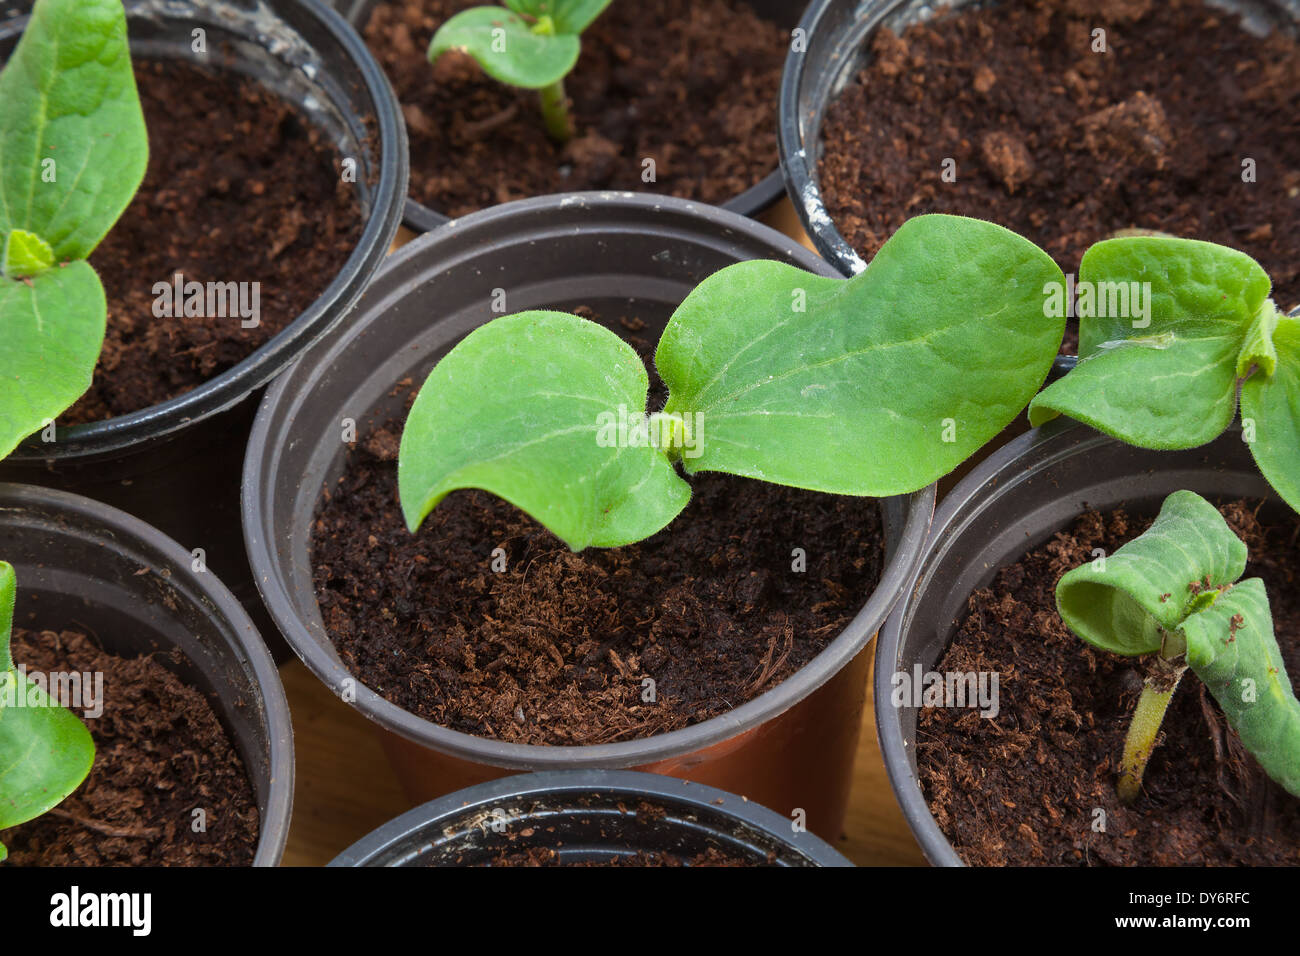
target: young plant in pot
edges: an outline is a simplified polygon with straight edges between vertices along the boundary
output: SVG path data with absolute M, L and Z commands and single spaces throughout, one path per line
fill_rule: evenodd
M 412 141 L 412 181 L 406 223 L 421 232 L 477 209 L 514 199 L 573 190 L 614 189 L 663 193 L 720 205 L 744 215 L 758 215 L 779 199 L 783 188 L 772 145 L 780 72 L 798 8 L 770 0 L 660 0 L 654 3 L 601 0 L 516 0 L 486 6 L 482 0 L 375 0 L 350 4 L 347 12 L 387 71 L 402 102 Z
M 292 733 L 286 701 L 273 663 L 245 611 L 212 574 L 195 568 L 189 553 L 148 525 L 107 506 L 65 492 L 0 483 L 0 540 L 4 541 L 5 561 L 0 563 L 0 837 L 10 865 L 276 865 L 286 843 L 293 788 Z
M 28 14 L 0 21 L 0 60 L 7 60 L 2 148 L 7 208 L 0 210 L 0 229 L 11 257 L 6 275 L 33 282 L 5 286 L 5 309 L 39 307 L 42 347 L 76 316 L 108 312 L 95 330 L 83 323 L 49 354 L 83 368 L 76 376 L 27 370 L 16 386 L 30 401 L 22 431 L 37 429 L 0 464 L 2 477 L 81 492 L 140 515 L 198 552 L 253 608 L 258 603 L 236 527 L 238 468 L 259 389 L 313 339 L 341 317 L 383 258 L 398 224 L 405 186 L 405 146 L 400 114 L 386 82 L 355 33 L 314 0 L 257 7 L 220 2 L 199 5 L 18 3 L 6 6 Z M 90 107 L 99 87 L 81 85 L 92 76 L 111 78 L 114 90 L 129 88 L 135 107 L 129 122 L 108 123 L 93 152 L 73 152 L 77 107 Z M 52 318 L 46 285 L 54 281 L 77 295 L 76 307 Z M 43 85 L 56 86 L 54 101 L 73 112 L 35 124 Z M 117 43 L 111 69 L 91 55 Z M 127 139 L 148 135 L 156 148 L 126 148 Z M 43 32 L 63 40 L 55 51 L 35 34 Z M 3 437 L 7 452 L 20 423 L 10 423 Z
M 572 196 L 488 211 L 402 251 L 357 318 L 279 385 L 263 412 L 248 462 L 246 529 L 271 612 L 313 671 L 378 723 L 411 794 L 427 799 L 513 768 L 639 767 L 725 786 L 786 813 L 802 808 L 812 831 L 835 837 L 843 817 L 865 683 L 866 648 L 923 538 L 932 478 L 958 463 L 1014 416 L 1043 380 L 1064 323 L 1044 316 L 1035 289 L 1059 276 L 1042 251 L 989 223 L 940 217 L 909 224 L 871 275 L 851 283 L 827 276 L 820 261 L 758 225 L 712 210 L 707 232 L 698 206 L 646 198 Z M 656 351 L 638 329 L 660 339 L 656 363 L 667 387 L 652 384 L 643 358 Z M 604 327 L 555 310 L 547 305 L 596 313 Z M 488 321 L 502 292 L 517 313 Z M 797 263 L 739 262 L 756 254 Z M 521 508 L 467 487 L 493 490 Z M 445 317 L 430 328 L 430 307 Z
M 1150 529 L 1105 558 L 1066 572 L 1056 588 L 1057 607 L 1066 625 L 1083 640 L 1101 650 L 1129 657 L 1155 655 L 1135 708 L 1118 765 L 1117 795 L 1128 805 L 1138 800 L 1146 767 L 1156 747 L 1169 703 L 1189 667 L 1204 683 L 1221 707 L 1228 725 L 1267 774 L 1291 794 L 1300 798 L 1300 709 L 1275 636 L 1266 587 L 1258 576 L 1242 581 L 1248 550 L 1215 507 L 1193 492 L 1181 491 L 1168 496 Z
M 663 410 L 647 413 L 649 379 L 641 359 L 627 343 L 597 323 L 571 314 L 535 311 L 504 317 L 475 330 L 436 366 L 420 390 L 402 433 L 398 472 L 403 513 L 412 532 L 451 490 L 481 488 L 505 498 L 541 522 L 572 550 L 629 545 L 663 530 L 691 500 L 690 486 L 679 473 L 720 472 L 831 494 L 882 497 L 919 491 L 956 467 L 1000 430 L 1044 379 L 1042 348 L 1061 332 L 1063 321 L 1043 317 L 1039 290 L 1061 275 L 1034 245 L 988 222 L 936 215 L 912 220 L 884 245 L 877 269 L 845 282 L 820 278 L 779 262 L 741 262 L 709 277 L 676 309 L 654 353 L 655 369 L 669 390 Z M 1009 340 L 998 349 L 997 372 L 964 360 L 987 351 L 1000 333 Z
M 0 860 L 13 848 L 18 863 L 273 864 L 283 849 L 292 783 L 287 711 L 278 681 L 251 625 L 220 584 L 196 581 L 192 559 L 152 530 L 88 500 L 7 485 L 0 492 L 5 558 L 23 564 L 24 627 L 13 627 L 20 580 L 9 560 L 0 560 L 0 847 Z M 103 286 L 88 259 L 127 206 L 145 174 L 148 143 L 128 47 L 125 15 L 118 0 L 40 0 L 17 48 L 0 73 L 0 321 L 7 345 L 0 359 L 0 458 L 33 432 L 47 428 L 89 388 L 105 335 L 107 305 Z M 199 690 L 147 656 L 161 647 L 199 655 L 203 669 L 188 664 Z M 157 755 L 159 735 L 181 756 L 174 761 Z M 257 700 L 256 714 L 237 714 L 234 702 Z M 203 694 L 218 687 L 220 718 Z M 198 760 L 208 783 L 191 779 Z M 97 756 L 94 732 L 106 742 Z M 69 707 L 85 714 L 90 730 Z
M 955 2 L 942 8 L 915 0 L 815 0 L 800 23 L 808 42 L 788 55 L 781 96 L 780 143 L 788 191 L 815 247 L 848 274 L 860 270 L 898 223 L 923 211 L 985 216 L 1023 234 L 1048 250 L 1064 270 L 1072 269 L 1089 245 L 1126 230 L 1153 230 L 1241 247 L 1273 273 L 1280 304 L 1300 304 L 1300 148 L 1290 134 L 1300 73 L 1300 19 L 1289 0 L 1083 4 L 1065 0 L 1005 0 L 997 3 Z M 1073 329 L 1067 333 L 1062 369 L 1073 363 Z
M 1080 270 L 1080 363 L 1035 398 L 1029 413 L 1038 430 L 1001 452 L 959 486 L 936 520 L 934 543 L 909 600 L 895 611 L 880 646 L 877 713 L 887 765 L 904 809 L 932 861 L 987 863 L 1275 863 L 1295 860 L 1300 840 L 1296 730 L 1300 716 L 1288 676 L 1300 659 L 1295 591 L 1297 378 L 1300 319 L 1277 310 L 1265 271 L 1247 255 L 1210 243 L 1136 236 L 1102 242 L 1087 251 Z M 983 721 L 944 695 L 945 681 L 1002 676 L 1003 690 Z M 1048 422 L 1063 412 L 1105 434 Z M 1129 300 L 1127 309 L 1094 309 L 1096 296 Z M 1174 693 L 1189 666 L 1201 682 Z M 980 798 L 959 796 L 973 778 L 981 779 Z M 1163 508 L 1144 534 L 1145 519 L 1163 499 Z M 1241 401 L 1241 426 L 1227 430 Z
M 472 7 L 457 14 L 440 27 L 429 45 L 428 58 L 433 65 L 446 53 L 454 50 L 469 54 L 490 77 L 511 86 L 538 91 L 542 118 L 548 135 L 563 146 L 575 133 L 563 80 L 575 66 L 579 57 L 581 33 L 610 5 L 608 0 L 507 0 L 508 9 L 495 6 Z
M 796 829 L 788 818 L 735 795 L 697 783 L 662 776 L 625 771 L 558 771 L 513 776 L 467 788 L 426 804 L 384 825 L 341 853 L 329 866 L 505 866 L 729 867 L 744 866 L 852 866 L 848 859 L 813 834 Z

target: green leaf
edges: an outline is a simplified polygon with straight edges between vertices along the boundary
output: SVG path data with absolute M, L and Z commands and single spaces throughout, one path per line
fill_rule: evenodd
M 1271 376 L 1260 368 L 1244 382 L 1241 393 L 1241 411 L 1243 431 L 1256 462 L 1266 480 L 1293 509 L 1300 511 L 1300 317 L 1278 317 L 1272 339 L 1278 360 Z
M 0 275 L 6 278 L 18 278 L 35 276 L 51 268 L 55 263 L 53 253 L 49 245 L 37 236 L 23 230 L 15 229 L 5 239 L 3 250 L 3 259 L 0 263 Z
M 1171 449 L 1196 447 L 1214 439 L 1231 423 L 1236 407 L 1238 363 L 1265 354 L 1269 280 L 1262 268 L 1247 255 L 1210 243 L 1179 239 L 1140 237 L 1108 240 L 1092 246 L 1083 257 L 1079 287 L 1094 290 L 1148 290 L 1125 309 L 1107 309 L 1107 315 L 1080 315 L 1080 362 L 1074 370 L 1039 394 L 1030 405 L 1030 422 L 1036 427 L 1061 413 L 1129 443 L 1148 448 Z M 1145 302 L 1146 311 L 1132 307 L 1135 301 Z
M 1162 631 L 1176 631 L 1197 599 L 1189 585 L 1195 582 L 1200 591 L 1208 574 L 1212 587 L 1233 583 L 1245 569 L 1247 549 L 1213 506 L 1191 491 L 1178 491 L 1167 497 L 1153 525 L 1145 533 L 1122 546 L 1116 552 L 1069 571 L 1059 580 L 1056 592 L 1058 610 L 1070 630 L 1090 644 L 1121 655 L 1135 656 L 1160 650 Z
M 36 685 L 20 676 L 14 667 L 10 650 L 16 578 L 12 565 L 0 561 L 0 666 L 0 681 L 8 682 L 0 687 L 0 830 L 31 820 L 55 806 L 79 786 L 91 769 L 94 757 L 94 741 L 84 724 L 71 712 L 57 705 Z
M 1265 585 L 1258 577 L 1236 584 L 1246 565 L 1246 548 L 1213 506 L 1191 491 L 1178 491 L 1167 497 L 1152 528 L 1111 555 L 1067 572 L 1057 585 L 1057 606 L 1065 623 L 1078 636 L 1097 647 L 1129 657 L 1161 650 L 1166 635 L 1178 634 L 1188 664 L 1217 699 L 1230 725 L 1267 773 L 1294 794 L 1300 795 L 1300 711 L 1275 638 Z
M 0 76 L 0 234 L 19 228 L 42 238 L 51 248 L 57 262 L 87 258 L 123 212 L 143 179 L 148 157 L 147 136 L 131 65 L 122 0 L 38 0 L 21 40 Z
M 471 56 L 489 76 L 503 83 L 526 89 L 541 89 L 562 80 L 573 68 L 580 53 L 580 41 L 576 35 L 544 35 L 532 32 L 528 23 L 518 15 L 500 7 L 474 7 L 457 14 L 446 21 L 435 34 L 428 51 L 428 58 L 432 63 L 449 50 L 459 50 Z
M 611 0 L 505 0 L 506 6 L 517 13 L 524 14 L 536 20 L 549 15 L 555 24 L 557 33 L 579 35 L 607 8 Z
M 649 378 L 638 355 L 614 333 L 597 324 L 565 313 L 535 311 L 499 318 L 473 331 L 437 364 L 422 387 L 404 428 L 399 455 L 399 494 L 407 523 L 413 532 L 447 493 L 458 488 L 482 488 L 510 501 L 542 523 L 575 551 L 590 546 L 615 546 L 642 539 L 664 527 L 687 503 L 691 493 L 664 453 L 648 444 L 620 443 L 608 428 L 622 409 L 629 420 L 644 422 Z
M 0 561 L 0 673 L 6 673 L 14 669 L 11 647 L 12 631 L 12 622 L 15 608 L 17 583 L 15 570 L 8 562 Z
M 1192 614 L 1183 625 L 1189 665 L 1216 698 L 1230 725 L 1269 776 L 1295 796 L 1300 796 L 1300 708 L 1275 638 L 1269 604 L 1263 581 L 1253 577 L 1220 594 L 1213 604 Z
M 3 345 L 0 349 L 0 459 L 7 455 L 26 436 L 46 425 L 72 404 L 89 388 L 105 333 L 107 308 L 102 284 L 88 263 L 77 261 L 47 271 L 23 282 L 0 278 L 0 325 L 3 329 Z
M 657 349 L 656 364 L 671 393 L 665 412 L 701 417 L 703 454 L 683 460 L 687 471 L 720 471 L 831 493 L 881 496 L 915 491 L 952 470 L 1015 418 L 1040 387 L 1061 344 L 1065 319 L 1044 316 L 1044 288 L 1064 278 L 1049 256 L 1028 241 L 990 222 L 932 214 L 909 220 L 879 251 L 867 270 L 848 281 L 814 276 L 775 261 L 734 264 L 705 280 L 676 310 Z

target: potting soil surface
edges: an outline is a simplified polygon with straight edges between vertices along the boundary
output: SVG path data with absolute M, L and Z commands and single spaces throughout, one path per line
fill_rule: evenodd
M 30 672 L 102 674 L 102 715 L 84 718 L 95 742 L 96 754 L 90 775 L 73 794 L 43 816 L 0 833 L 12 864 L 51 866 L 246 866 L 252 864 L 259 836 L 259 813 L 253 790 L 241 760 L 204 695 L 183 682 L 152 656 L 120 657 L 105 652 L 83 633 L 15 629 L 12 648 L 15 660 Z
M 329 138 L 310 124 L 295 108 L 252 81 L 175 60 L 139 60 L 135 72 L 150 141 L 149 167 L 140 190 L 90 260 L 104 284 L 109 309 L 105 341 L 90 390 L 59 419 L 64 424 L 93 422 L 146 408 L 184 393 L 238 364 L 309 308 L 342 269 L 364 228 L 355 185 L 344 181 L 341 159 Z M 185 286 L 179 304 L 171 293 L 179 273 Z M 202 295 L 195 299 L 194 284 L 202 284 Z
M 1300 44 L 1281 30 L 1262 38 L 1240 29 L 1236 16 L 1193 0 L 1111 0 L 1083 5 L 1070 0 L 1028 0 L 945 14 L 897 33 L 882 29 L 870 41 L 870 60 L 826 112 L 819 180 L 830 216 L 848 243 L 867 259 L 911 216 L 939 211 L 996 221 L 1044 247 L 1067 273 L 1077 273 L 1083 251 L 1120 230 L 1139 228 L 1228 245 L 1254 256 L 1272 277 L 1276 302 L 1288 309 L 1300 303 Z M 1104 30 L 1105 52 L 1098 52 L 1096 30 Z
M 679 729 L 733 709 L 781 683 L 833 641 L 871 595 L 883 568 L 883 533 L 878 502 L 871 499 L 819 494 L 721 474 L 692 475 L 693 500 L 666 529 L 639 544 L 574 553 L 535 521 L 502 499 L 477 490 L 454 491 L 432 512 L 415 536 L 407 530 L 398 504 L 396 463 L 403 418 L 368 422 L 340 478 L 326 489 L 313 526 L 311 548 L 316 593 L 324 623 L 347 668 L 383 697 L 419 716 L 465 733 L 528 744 L 596 744 L 630 740 Z M 625 335 L 645 358 L 653 351 L 639 319 L 624 319 Z M 652 375 L 651 407 L 660 407 L 666 394 Z M 406 403 L 414 400 L 414 383 L 404 382 Z M 493 571 L 494 558 L 503 558 L 505 571 Z
M 923 708 L 918 721 L 916 754 L 923 791 L 938 824 L 963 859 L 970 865 L 1295 865 L 1300 862 L 1300 802 L 1267 777 L 1227 725 L 1218 705 L 1191 671 L 1183 677 L 1163 722 L 1163 739 L 1149 761 L 1139 799 L 1127 807 L 1116 797 L 1116 770 L 1132 710 L 1142 686 L 1144 659 L 1117 656 L 1091 647 L 1069 632 L 1056 610 L 1054 588 L 1063 573 L 1091 560 L 1097 547 L 1110 554 L 1151 524 L 1119 510 L 1106 514 L 1087 512 L 1047 543 L 1000 571 L 990 586 L 973 594 L 950 647 L 933 670 L 999 674 L 999 715 L 989 719 L 967 709 Z M 1277 638 L 1290 679 L 1300 678 L 1300 518 L 1260 521 L 1258 501 L 1235 501 L 1221 508 L 1231 527 L 1248 544 L 1250 559 L 1244 577 L 1262 577 L 1269 595 Z
M 756 15 L 742 0 L 640 0 L 611 4 L 582 35 L 580 61 L 565 80 L 577 134 L 563 147 L 546 136 L 535 91 L 510 88 L 488 77 L 469 56 L 452 51 L 431 66 L 425 54 L 436 29 L 454 14 L 482 3 L 477 0 L 401 0 L 377 5 L 364 29 L 368 45 L 393 83 L 403 107 L 411 143 L 411 197 L 453 218 L 498 203 L 542 194 L 590 189 L 617 189 L 657 192 L 715 203 L 725 202 L 756 184 L 777 166 L 776 125 L 777 92 L 790 38 L 788 32 Z

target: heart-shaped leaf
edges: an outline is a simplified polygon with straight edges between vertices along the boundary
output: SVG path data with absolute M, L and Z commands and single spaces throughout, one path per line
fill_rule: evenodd
M 1018 416 L 1043 382 L 1062 341 L 1065 318 L 1045 316 L 1045 292 L 1065 279 L 1052 259 L 1030 242 L 995 224 L 961 217 L 930 214 L 909 220 L 884 244 L 866 270 L 848 281 L 813 276 L 781 263 L 761 261 L 734 264 L 702 282 L 675 312 L 656 351 L 656 367 L 671 390 L 665 412 L 698 417 L 703 424 L 702 455 L 683 460 L 687 471 L 720 471 L 831 493 L 880 496 L 917 491 L 953 469 Z
M 575 551 L 590 546 L 612 546 L 642 539 L 661 529 L 686 506 L 691 492 L 662 451 L 647 440 L 638 444 L 636 428 L 647 423 L 648 374 L 640 358 L 619 336 L 597 324 L 565 313 L 533 311 L 499 318 L 473 331 L 437 364 L 423 385 L 404 427 L 399 454 L 399 493 L 407 522 L 413 532 L 449 491 L 461 488 L 482 488 L 506 499 L 541 522 Z
M 488 75 L 500 82 L 526 89 L 543 89 L 563 79 L 575 67 L 580 51 L 580 39 L 575 35 L 565 33 L 549 35 L 534 32 L 520 15 L 500 7 L 474 7 L 452 16 L 438 29 L 427 52 L 431 63 L 450 50 L 458 50 L 472 57 Z
M 0 360 L 0 459 L 9 454 L 23 438 L 52 421 L 89 388 L 105 334 L 107 309 L 103 287 L 90 265 L 84 261 L 75 261 L 23 281 L 0 279 L 0 321 L 4 329 Z
M 20 676 L 13 664 L 10 647 L 17 578 L 11 565 L 0 561 L 0 747 L 0 830 L 31 820 L 55 806 L 76 789 L 90 771 L 94 757 L 94 742 L 84 724 L 72 713 L 52 701 L 40 687 Z
M 18 228 L 37 236 L 50 246 L 57 262 L 87 258 L 126 208 L 143 179 L 148 157 L 148 141 L 131 65 L 124 8 L 120 0 L 39 0 L 17 47 L 0 74 L 0 235 Z

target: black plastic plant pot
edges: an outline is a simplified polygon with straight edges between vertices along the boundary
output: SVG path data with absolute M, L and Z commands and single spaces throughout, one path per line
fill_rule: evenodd
M 336 482 L 347 462 L 339 423 L 378 421 L 403 414 L 403 398 L 393 387 L 404 379 L 421 383 L 437 360 L 470 331 L 493 318 L 494 289 L 509 289 L 509 310 L 588 307 L 617 327 L 616 316 L 634 314 L 646 324 L 645 337 L 658 336 L 675 307 L 699 281 L 726 265 L 753 258 L 780 259 L 821 275 L 833 275 L 827 264 L 787 237 L 734 213 L 681 200 L 632 194 L 578 193 L 519 201 L 481 211 L 421 237 L 394 253 L 347 321 L 317 344 L 270 389 L 254 426 L 245 466 L 243 516 L 250 559 L 268 609 L 295 651 L 327 686 L 343 694 L 378 726 L 390 757 L 414 804 L 517 770 L 638 768 L 689 778 L 736 792 L 783 813 L 803 807 L 812 830 L 836 839 L 845 811 L 870 659 L 865 649 L 915 566 L 933 509 L 933 486 L 908 497 L 881 499 L 888 562 L 878 587 L 846 629 L 818 656 L 785 682 L 731 712 L 680 730 L 644 739 L 589 746 L 530 746 L 477 737 L 443 727 L 405 711 L 362 685 L 346 670 L 326 631 L 314 591 L 309 553 L 310 531 L 323 488 Z
M 787 192 L 814 247 L 846 276 L 859 273 L 867 264 L 841 235 L 827 210 L 820 188 L 817 171 L 824 148 L 821 129 L 830 104 L 861 69 L 868 58 L 868 40 L 883 27 L 900 30 L 908 24 L 933 17 L 940 8 L 943 13 L 978 4 L 984 0 L 954 0 L 940 7 L 929 0 L 812 0 L 799 23 L 807 49 L 792 48 L 786 59 L 780 95 L 779 134 L 780 156 Z M 1300 8 L 1291 0 L 1253 0 L 1249 3 L 1232 3 L 1233 8 L 1250 7 L 1267 11 L 1264 22 L 1300 20 Z M 1060 374 L 1075 366 L 1075 356 L 1059 356 L 1055 373 Z
M 51 443 L 34 435 L 0 464 L 0 478 L 65 489 L 104 501 L 147 520 L 190 549 L 203 548 L 207 560 L 261 624 L 266 621 L 247 567 L 238 518 L 240 463 L 261 390 L 312 341 L 343 317 L 386 256 L 399 224 L 407 183 L 406 129 L 390 86 L 363 43 L 339 15 L 316 0 L 270 0 L 256 4 L 232 2 L 178 3 L 161 0 L 126 0 L 133 54 L 155 58 L 193 59 L 191 30 L 202 26 L 211 49 L 222 51 L 222 67 L 253 78 L 304 111 L 344 156 L 356 158 L 358 196 L 365 221 L 362 234 L 346 263 L 315 302 L 277 335 L 236 366 L 188 392 L 156 406 L 95 423 L 58 429 Z M 0 61 L 6 60 L 22 33 L 32 3 L 0 0 Z
M 206 696 L 245 767 L 259 810 L 260 831 L 253 866 L 277 866 L 287 839 L 293 799 L 294 767 L 292 727 L 287 703 L 275 665 L 247 613 L 212 572 L 195 572 L 190 553 L 153 527 L 110 506 L 70 493 L 21 484 L 0 483 L 0 558 L 14 565 L 19 585 L 14 625 L 88 632 L 96 637 L 105 651 L 121 656 L 149 655 Z
M 934 671 L 954 634 L 971 592 L 988 585 L 998 571 L 1051 538 L 1087 509 L 1105 511 L 1122 505 L 1129 513 L 1153 517 L 1168 494 L 1186 489 L 1211 499 L 1261 498 L 1283 506 L 1259 474 L 1240 430 L 1235 427 L 1207 446 L 1185 451 L 1151 451 L 1133 447 L 1083 426 L 1059 420 L 1020 437 L 995 452 L 944 498 L 938 509 L 922 565 L 906 595 L 891 614 L 877 641 L 874 684 L 876 724 L 887 773 L 907 821 L 931 864 L 960 867 L 962 861 L 930 813 L 916 773 L 917 708 L 892 706 L 894 674 Z
M 502 855 L 537 854 L 558 865 L 638 865 L 650 858 L 669 857 L 689 861 L 711 851 L 736 865 L 796 867 L 846 867 L 854 865 L 825 841 L 807 832 L 794 832 L 790 819 L 761 806 L 715 788 L 670 777 L 626 771 L 555 771 L 513 776 L 471 787 L 425 804 L 383 825 L 343 852 L 328 865 L 338 867 L 470 866 L 496 864 Z
M 747 217 L 759 217 L 779 201 L 786 189 L 779 165 L 775 165 L 764 177 L 742 193 L 720 204 L 723 208 Z M 784 28 L 793 29 L 804 4 L 795 0 L 744 0 L 762 17 Z M 418 233 L 428 232 L 450 221 L 448 216 L 408 197 L 402 221 L 408 228 Z M 354 26 L 358 32 L 364 30 L 372 11 L 384 0 L 330 0 L 332 6 Z M 495 0 L 485 0 L 485 5 L 493 5 Z

